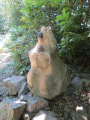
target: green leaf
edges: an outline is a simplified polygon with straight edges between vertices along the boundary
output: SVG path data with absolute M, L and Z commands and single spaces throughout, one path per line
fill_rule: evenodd
M 66 24 L 66 21 L 62 22 L 57 25 L 62 25 Z
M 65 26 L 67 25 L 63 25 L 60 30 L 60 32 L 64 31 L 67 27 Z
M 28 66 L 23 68 L 28 71 L 30 70 L 30 66 Z
M 70 12 L 67 12 L 66 17 L 66 19 L 68 19 Z
M 66 16 L 66 12 L 65 7 L 62 11 L 64 19 Z
M 54 21 L 58 21 L 63 20 L 63 16 L 61 15 L 56 16 L 57 19 Z

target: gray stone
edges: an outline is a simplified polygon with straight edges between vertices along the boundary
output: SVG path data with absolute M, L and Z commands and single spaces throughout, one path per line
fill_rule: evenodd
M 75 74 L 78 76 L 82 78 L 85 78 L 90 80 L 90 74 Z
M 28 86 L 27 88 L 27 83 L 25 81 L 22 85 L 22 86 L 18 93 L 18 97 L 21 95 L 26 95 L 29 91 Z
M 82 80 L 81 81 L 80 77 L 77 77 L 73 78 L 73 79 L 71 83 L 73 87 L 74 91 L 75 92 L 79 94 L 80 95 L 82 91 L 83 87 Z
M 19 98 L 21 101 L 25 101 L 29 100 L 32 96 L 33 95 L 29 92 L 28 94 L 24 95 L 20 95 Z
M 38 114 L 37 112 L 37 115 L 31 120 L 59 120 L 56 116 L 54 112 L 50 111 L 46 111 L 42 110 L 41 111 L 40 110 Z
M 77 77 L 73 78 L 73 80 L 71 82 L 71 84 L 74 86 L 72 87 L 77 87 L 82 85 L 82 82 L 80 78 L 78 77 Z
M 25 108 L 26 103 L 25 102 L 21 102 L 19 99 L 15 98 L 16 99 L 9 99 L 3 100 L 0 104 L 0 120 L 19 120 L 19 119 L 23 112 Z
M 47 99 L 51 99 L 55 97 L 61 93 L 61 92 L 65 92 L 67 87 L 68 86 L 71 79 L 69 70 L 68 69 L 68 68 L 63 62 L 60 58 L 58 53 L 57 42 L 54 36 L 50 27 L 45 27 L 44 25 L 41 29 L 41 33 L 39 33 L 38 42 L 35 47 L 31 50 L 29 54 L 29 58 L 31 63 L 31 68 L 27 76 L 27 80 L 30 91 L 36 96 L 38 96 L 43 97 Z M 40 37 L 40 34 L 42 34 L 42 37 Z
M 15 95 L 18 94 L 19 91 L 22 86 L 22 84 L 26 82 L 26 77 L 20 76 L 12 76 L 11 78 L 7 78 L 3 80 L 3 83 L 6 88 L 11 95 Z
M 0 102 L 5 98 L 7 98 L 8 92 L 6 88 L 4 87 L 2 83 L 0 83 Z
M 26 110 L 29 112 L 35 112 L 48 106 L 48 101 L 47 101 L 43 98 L 38 97 L 34 96 L 32 98 L 31 96 L 29 100 L 28 98 Z
M 89 76 L 88 74 L 77 74 L 77 76 L 72 79 L 71 84 L 74 89 L 74 92 L 77 92 L 78 90 L 79 95 L 82 91 L 83 87 L 83 83 L 86 83 L 84 84 L 88 86 L 90 83 L 90 79 L 87 79 L 88 77 Z M 87 75 L 88 75 L 87 77 L 86 75 Z

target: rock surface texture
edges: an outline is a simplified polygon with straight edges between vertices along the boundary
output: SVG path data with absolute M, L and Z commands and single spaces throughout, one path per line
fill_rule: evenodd
M 19 100 L 20 99 L 14 98 L 16 99 L 9 99 L 5 100 L 0 103 L 0 120 L 19 120 L 19 119 L 21 116 L 24 110 L 26 103 Z
M 56 116 L 54 112 L 50 111 L 46 111 L 43 110 L 39 111 L 39 113 L 31 120 L 59 120 Z
M 48 106 L 49 102 L 48 104 L 48 101 L 47 101 L 43 98 L 38 97 L 34 96 L 30 98 L 27 100 L 27 107 L 26 108 L 28 112 L 35 112 Z
M 24 82 L 21 87 L 21 88 L 18 93 L 18 97 L 21 95 L 26 95 L 29 91 L 27 87 L 27 83 L 25 82 Z
M 7 78 L 3 80 L 3 83 L 6 88 L 10 94 L 11 95 L 16 95 L 18 93 L 22 86 L 22 84 L 26 82 L 26 78 L 22 76 L 12 76 L 11 78 Z
M 31 63 L 31 68 L 27 76 L 27 80 L 29 88 L 32 93 L 37 96 L 43 97 L 49 99 L 51 99 L 60 94 L 60 93 L 65 91 L 67 86 L 68 86 L 70 80 L 70 76 L 69 71 L 66 66 L 59 57 L 58 52 L 57 46 L 57 42 L 54 36 L 50 27 L 46 27 L 44 25 L 41 29 L 41 31 L 38 35 L 38 42 L 35 47 L 31 50 L 29 54 L 29 58 Z

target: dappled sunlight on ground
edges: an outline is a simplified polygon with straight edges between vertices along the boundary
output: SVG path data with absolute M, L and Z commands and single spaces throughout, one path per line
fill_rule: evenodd
M 12 59 L 11 53 L 0 53 L 0 82 L 6 78 L 11 76 L 13 71 L 13 57 Z
M 0 82 L 4 79 L 10 76 L 11 76 L 11 75 L 13 71 L 13 59 L 10 52 L 8 52 L 8 48 L 5 47 L 6 42 L 9 40 L 10 36 L 10 35 L 8 32 L 7 34 L 1 35 L 0 36 Z
M 3 48 L 5 43 L 6 43 L 7 39 L 8 41 L 10 37 L 10 33 L 6 33 L 8 34 L 0 35 L 0 49 L 2 49 Z
M 6 65 L 11 63 L 12 60 L 11 53 L 0 53 L 0 69 L 5 67 Z

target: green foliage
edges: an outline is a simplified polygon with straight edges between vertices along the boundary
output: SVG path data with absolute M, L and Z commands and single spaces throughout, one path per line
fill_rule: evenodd
M 4 15 L 7 20 L 7 24 L 8 24 L 11 30 L 11 42 L 9 46 L 14 58 L 14 61 L 16 69 L 21 72 L 27 69 L 29 61 L 27 57 L 28 57 L 27 53 L 29 50 L 29 46 L 25 46 L 30 44 L 34 45 L 34 44 L 37 40 L 37 33 L 42 25 L 48 26 L 52 26 L 53 32 L 56 38 L 58 43 L 58 47 L 60 55 L 64 60 L 70 63 L 74 63 L 79 58 L 81 62 L 80 56 L 83 59 L 85 56 L 85 64 L 90 58 L 90 41 L 88 36 L 89 32 L 89 14 L 90 16 L 89 9 L 89 2 L 86 2 L 86 0 L 81 1 L 71 0 L 27 0 L 21 1 L 23 0 L 18 0 L 11 2 L 11 0 L 5 1 L 7 0 L 3 0 L 3 3 L 6 2 L 5 5 L 7 4 Z M 25 42 L 30 39 L 30 42 Z M 21 26 L 21 27 L 18 26 L 22 25 Z
M 16 40 L 24 34 L 24 29 L 22 27 L 18 26 L 19 27 L 15 27 L 10 29 L 11 37 L 11 41 L 18 41 Z
M 88 39 L 89 30 L 88 23 L 89 18 L 88 20 L 89 11 L 88 4 L 87 5 L 86 1 L 79 3 L 77 0 L 74 4 L 73 1 L 69 2 L 70 1 L 67 2 L 63 4 L 62 5 L 62 13 L 59 15 L 57 17 L 56 21 L 57 21 L 59 26 L 61 27 L 60 32 L 61 35 L 62 33 L 62 37 L 59 45 L 60 51 L 60 55 L 64 57 L 65 57 L 65 59 L 71 60 L 71 58 L 75 59 L 75 58 L 81 54 L 81 55 L 85 55 L 85 53 L 88 57 L 87 51 L 85 50 L 89 50 L 90 44 L 88 44 L 86 43 L 89 42 Z M 88 45 L 82 46 L 85 44 L 86 44 Z M 84 47 L 86 46 L 86 48 Z
M 24 6 L 22 10 L 21 11 L 23 15 L 22 18 L 22 20 L 25 24 L 22 26 L 29 32 L 35 31 L 37 32 L 39 30 L 40 26 L 44 25 L 48 26 L 48 25 L 52 27 L 53 31 L 58 42 L 58 45 L 60 56 L 68 62 L 73 63 L 75 63 L 72 61 L 76 61 L 79 57 L 80 56 L 81 56 L 83 60 L 84 56 L 87 58 L 87 62 L 89 60 L 90 56 L 90 43 L 88 35 L 89 33 L 89 26 L 88 24 L 90 12 L 89 14 L 89 2 L 86 2 L 86 0 L 82 1 L 68 0 L 46 0 L 38 0 L 40 1 L 34 0 L 24 0 Z
M 0 15 L 0 34 L 3 34 L 5 30 L 4 26 L 5 20 L 2 15 L 1 13 Z
M 25 30 L 24 32 L 23 28 L 19 27 L 18 26 L 15 30 L 15 28 L 11 30 L 11 34 L 9 42 L 7 43 L 7 47 L 8 47 L 10 52 L 11 52 L 13 57 L 14 63 L 15 72 L 22 74 L 26 71 L 29 71 L 30 69 L 30 64 L 28 54 L 30 49 L 31 49 L 33 42 L 31 41 L 29 36 L 25 35 L 24 34 Z
M 6 25 L 11 28 L 11 27 L 15 27 L 19 25 L 20 25 L 24 24 L 20 21 L 21 17 L 22 13 L 21 15 L 20 9 L 21 9 L 23 5 L 21 1 L 19 0 L 12 0 L 14 1 L 8 0 L 2 0 L 2 9 L 1 10 L 4 17 L 6 21 Z
M 59 30 L 60 28 L 57 24 L 55 20 L 57 15 L 59 14 L 58 6 L 54 6 L 54 2 L 52 0 L 50 3 L 50 0 L 45 0 L 47 1 L 43 0 L 44 1 L 40 0 L 39 1 L 35 0 L 34 1 L 32 0 L 25 0 L 24 2 L 24 6 L 22 10 L 19 11 L 21 11 L 23 15 L 22 14 L 22 19 L 21 19 L 25 24 L 23 26 L 24 29 L 27 29 L 28 32 L 33 34 L 35 35 L 34 38 L 36 39 L 37 32 L 39 31 L 41 26 L 45 25 L 46 26 L 51 26 L 58 41 L 60 38 Z

